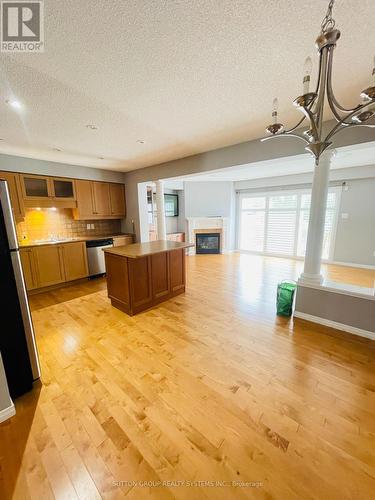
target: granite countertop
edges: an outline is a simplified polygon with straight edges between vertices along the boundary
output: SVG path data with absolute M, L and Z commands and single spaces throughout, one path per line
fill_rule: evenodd
M 45 246 L 61 244 L 77 242 L 84 241 L 90 241 L 99 239 L 112 238 L 122 236 L 135 236 L 131 233 L 112 233 L 114 234 L 106 235 L 81 236 L 69 238 L 45 240 L 29 242 L 24 242 L 26 243 L 20 242 L 19 244 L 19 248 L 27 248 L 39 246 Z
M 154 254 L 170 251 L 183 248 L 193 247 L 194 245 L 189 243 L 181 242 L 175 242 L 167 240 L 160 240 L 144 243 L 137 243 L 124 246 L 117 247 L 111 248 L 105 248 L 102 250 L 106 253 L 124 257 L 133 258 L 139 258 Z

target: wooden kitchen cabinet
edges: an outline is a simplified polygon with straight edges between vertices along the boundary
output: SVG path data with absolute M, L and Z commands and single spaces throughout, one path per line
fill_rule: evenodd
M 181 290 L 185 290 L 186 280 L 185 252 L 184 248 L 169 252 L 169 265 L 170 287 L 171 293 L 176 293 Z
M 75 189 L 75 182 L 73 179 L 63 178 L 51 178 L 52 195 L 55 200 L 76 200 Z
M 61 244 L 45 245 L 20 249 L 21 262 L 26 286 L 27 290 L 34 290 L 88 277 L 88 268 L 86 248 L 85 242 L 70 242 Z
M 37 288 L 36 274 L 35 269 L 34 259 L 33 255 L 32 248 L 26 248 L 24 249 L 20 249 L 20 256 L 23 273 L 25 284 L 27 290 L 32 290 Z
M 115 215 L 121 217 L 125 217 L 126 213 L 125 190 L 125 186 L 122 184 L 117 184 L 112 183 L 109 184 L 110 200 L 110 205 L 111 215 Z
M 73 210 L 75 220 L 115 219 L 119 219 L 125 216 L 125 208 L 126 206 L 124 185 L 118 184 L 95 181 L 76 180 L 75 186 L 76 190 L 77 208 Z
M 24 200 L 45 200 L 52 197 L 52 188 L 51 179 L 47 176 L 43 176 L 27 174 L 21 174 L 21 183 L 23 194 Z
M 62 252 L 61 245 L 47 245 L 43 246 L 33 247 L 32 251 L 36 268 L 37 284 L 38 288 L 54 285 L 65 281 L 63 257 Z
M 94 208 L 94 215 L 104 217 L 112 215 L 111 214 L 110 193 L 109 184 L 102 182 L 94 182 L 93 180 L 92 185 L 93 200 Z
M 22 192 L 20 180 L 20 175 L 16 173 L 10 172 L 5 172 L 1 171 L 0 174 L 0 179 L 3 179 L 7 181 L 13 213 L 15 220 L 18 221 L 23 220 L 25 216 L 25 212 Z
M 151 242 L 135 244 L 116 248 L 104 248 L 106 268 L 108 296 L 111 300 L 112 305 L 129 314 L 133 315 L 182 293 L 185 291 L 185 251 L 192 244 L 166 241 Z
M 63 258 L 65 281 L 71 281 L 87 277 L 88 275 L 88 268 L 86 246 L 85 242 L 74 242 L 72 243 L 62 244 L 61 246 Z
M 92 187 L 92 182 L 84 180 L 76 180 L 76 187 L 77 209 L 73 211 L 74 218 L 84 220 L 92 219 L 96 217 L 94 207 Z
M 20 174 L 20 181 L 24 205 L 31 208 L 39 207 L 48 208 L 54 207 L 59 208 L 76 208 L 75 193 L 75 183 L 74 179 L 61 178 L 27 174 Z

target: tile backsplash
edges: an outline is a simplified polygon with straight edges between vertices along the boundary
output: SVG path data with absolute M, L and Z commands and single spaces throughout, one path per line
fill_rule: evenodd
M 20 242 L 32 242 L 38 240 L 43 240 L 53 238 L 67 238 L 83 236 L 109 235 L 121 232 L 121 220 L 99 220 L 81 221 L 73 220 L 72 209 L 59 209 L 47 208 L 45 209 L 26 209 L 26 212 L 24 221 L 17 223 L 17 234 Z M 87 224 L 94 225 L 94 229 L 87 229 Z

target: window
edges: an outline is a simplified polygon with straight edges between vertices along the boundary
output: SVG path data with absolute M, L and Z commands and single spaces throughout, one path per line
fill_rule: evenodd
M 240 198 L 238 220 L 239 224 L 238 239 L 238 249 L 264 254 L 294 257 L 303 257 L 305 253 L 311 198 L 311 191 L 301 190 L 255 194 L 241 193 Z M 333 243 L 339 203 L 339 188 L 330 188 L 328 194 L 322 258 L 329 259 L 333 250 Z

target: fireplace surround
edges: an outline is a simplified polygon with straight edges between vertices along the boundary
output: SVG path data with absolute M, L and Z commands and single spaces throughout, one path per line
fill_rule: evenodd
M 186 240 L 194 245 L 194 246 L 188 249 L 188 254 L 193 256 L 196 252 L 195 246 L 196 242 L 196 234 L 209 233 L 220 233 L 220 253 L 225 253 L 229 251 L 229 236 L 230 230 L 229 223 L 229 219 L 225 217 L 216 216 L 214 217 L 190 217 L 186 218 Z

